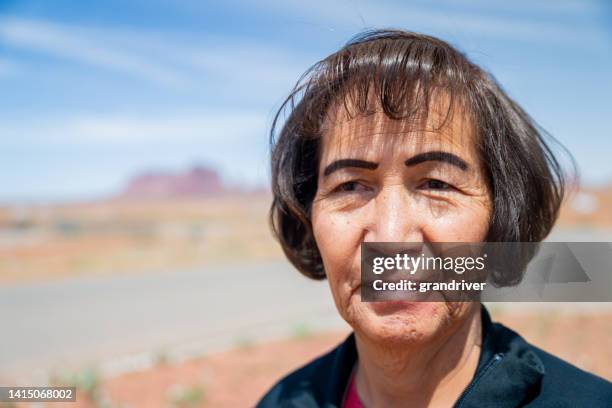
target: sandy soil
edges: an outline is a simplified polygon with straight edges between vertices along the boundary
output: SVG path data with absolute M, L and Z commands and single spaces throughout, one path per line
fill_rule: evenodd
M 144 202 L 118 201 L 50 206 L 24 207 L 11 210 L 0 207 L 0 285 L 15 282 L 47 280 L 82 275 L 118 275 L 196 267 L 239 259 L 251 261 L 281 259 L 283 255 L 278 243 L 274 240 L 267 224 L 267 213 L 271 198 L 267 194 L 241 197 L 224 197 L 194 200 L 176 200 Z

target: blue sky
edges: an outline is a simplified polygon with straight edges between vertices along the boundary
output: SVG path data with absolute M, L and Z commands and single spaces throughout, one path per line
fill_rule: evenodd
M 315 62 L 334 51 L 356 33 L 368 28 L 396 27 L 433 34 L 451 42 L 495 76 L 504 88 L 547 130 L 568 147 L 578 161 L 584 182 L 591 184 L 612 183 L 612 137 L 608 121 L 612 116 L 612 8 L 609 2 L 581 0 L 539 1 L 530 0 L 500 1 L 474 0 L 404 1 L 312 0 L 308 2 L 279 0 L 210 2 L 165 0 L 95 1 L 0 0 L 0 201 L 49 199 L 58 200 L 102 197 L 119 191 L 129 177 L 145 169 L 182 170 L 197 162 L 216 166 L 230 184 L 263 185 L 268 178 L 268 129 L 273 113 L 301 73 Z

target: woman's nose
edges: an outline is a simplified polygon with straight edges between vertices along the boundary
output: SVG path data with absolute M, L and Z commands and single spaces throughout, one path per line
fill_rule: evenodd
M 370 224 L 368 233 L 369 237 L 365 237 L 366 241 L 377 242 L 422 242 L 423 236 L 421 229 L 419 213 L 415 199 L 403 185 L 393 185 L 381 189 L 373 201 L 370 215 Z

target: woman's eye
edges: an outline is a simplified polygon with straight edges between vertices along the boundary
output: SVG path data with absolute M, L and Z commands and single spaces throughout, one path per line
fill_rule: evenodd
M 362 184 L 356 181 L 350 181 L 341 184 L 335 188 L 335 191 L 340 192 L 352 192 L 367 191 L 367 187 L 366 187 Z
M 451 185 L 440 180 L 434 179 L 429 179 L 421 185 L 423 189 L 438 190 L 451 190 L 452 186 Z

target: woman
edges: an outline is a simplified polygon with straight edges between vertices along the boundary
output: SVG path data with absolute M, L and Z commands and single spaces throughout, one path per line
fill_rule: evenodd
M 360 243 L 365 242 L 481 242 L 491 241 L 536 242 L 545 238 L 555 222 L 564 192 L 564 179 L 556 158 L 529 116 L 501 90 L 492 78 L 447 43 L 433 37 L 402 31 L 376 31 L 363 34 L 311 68 L 283 105 L 273 124 L 272 182 L 274 199 L 271 209 L 271 223 L 288 259 L 301 272 L 312 279 L 327 279 L 338 311 L 354 331 L 340 346 L 280 380 L 259 402 L 258 407 L 294 407 L 549 406 L 612 406 L 611 383 L 576 368 L 525 342 L 519 335 L 492 321 L 479 302 L 362 302 L 360 296 Z M 278 133 L 281 115 L 287 117 Z

